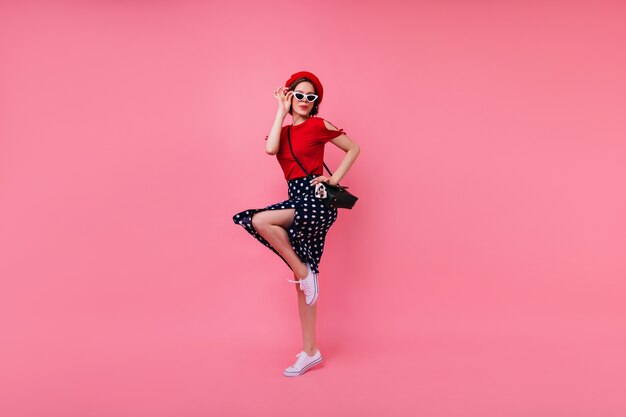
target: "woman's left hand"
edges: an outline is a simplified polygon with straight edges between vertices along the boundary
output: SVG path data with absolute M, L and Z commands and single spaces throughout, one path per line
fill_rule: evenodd
M 316 177 L 311 180 L 311 185 L 313 185 L 313 186 L 320 182 L 325 182 L 331 185 L 336 185 L 337 183 L 332 177 L 328 177 L 321 175 Z

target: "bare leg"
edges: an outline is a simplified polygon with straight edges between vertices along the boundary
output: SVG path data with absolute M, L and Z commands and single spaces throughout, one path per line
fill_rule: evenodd
M 294 251 L 289 240 L 286 229 L 292 224 L 295 213 L 295 209 L 282 209 L 280 210 L 268 210 L 257 213 L 253 216 L 252 221 L 255 230 L 262 236 L 284 257 L 291 267 L 296 280 L 305 278 L 308 272 L 306 267 Z M 295 286 L 297 292 L 299 313 L 301 324 L 303 340 L 303 349 L 310 357 L 317 351 L 316 336 L 316 326 L 317 304 L 311 305 L 306 305 L 306 295 L 300 290 L 298 282 Z
M 291 268 L 297 280 L 305 278 L 308 273 L 307 267 L 300 259 L 293 249 L 286 230 L 292 223 L 295 215 L 295 209 L 291 209 L 272 210 L 268 210 L 256 213 L 252 218 L 252 224 L 256 231 L 272 245 L 285 259 Z
M 302 331 L 303 341 L 303 349 L 309 356 L 313 356 L 318 349 L 316 341 L 316 327 L 317 303 L 313 305 L 307 305 L 305 294 L 298 289 L 298 284 L 295 284 L 298 295 L 298 301 L 299 313 Z

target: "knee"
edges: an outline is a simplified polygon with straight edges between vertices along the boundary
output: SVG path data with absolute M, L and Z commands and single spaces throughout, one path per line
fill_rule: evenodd
M 258 213 L 255 215 L 253 215 L 251 222 L 254 228 L 258 230 L 264 228 L 267 224 L 267 223 L 263 218 L 263 216 L 259 215 L 262 213 Z

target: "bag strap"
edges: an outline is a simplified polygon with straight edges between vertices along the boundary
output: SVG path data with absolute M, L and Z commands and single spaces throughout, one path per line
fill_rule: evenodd
M 306 170 L 297 158 L 294 153 L 292 148 L 290 136 L 291 125 L 289 125 L 287 130 L 288 134 L 288 139 L 290 150 L 292 154 L 292 155 L 301 168 L 307 175 L 307 176 L 311 176 L 307 170 L 306 172 Z M 331 176 L 333 175 L 324 162 L 323 161 L 324 168 L 325 166 L 328 172 L 329 172 Z M 338 183 L 337 182 L 337 186 L 341 187 L 340 184 Z M 348 188 L 346 187 L 342 187 L 343 188 Z

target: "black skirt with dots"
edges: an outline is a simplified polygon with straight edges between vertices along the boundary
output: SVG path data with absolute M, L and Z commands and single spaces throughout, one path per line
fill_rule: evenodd
M 287 265 L 291 269 L 287 262 L 254 228 L 252 224 L 252 218 L 254 214 L 265 210 L 295 209 L 294 219 L 291 225 L 287 230 L 288 237 L 295 252 L 303 263 L 309 263 L 314 273 L 319 273 L 319 265 L 324 248 L 325 238 L 328 231 L 337 218 L 338 210 L 334 208 L 327 208 L 323 202 L 314 195 L 315 186 L 310 184 L 310 178 L 320 176 L 313 173 L 311 177 L 302 177 L 288 180 L 288 199 L 262 208 L 249 209 L 233 215 L 233 222 L 240 225 L 260 242 L 277 254 Z

